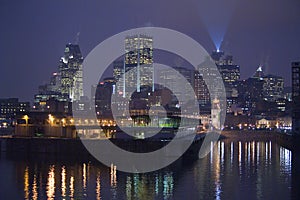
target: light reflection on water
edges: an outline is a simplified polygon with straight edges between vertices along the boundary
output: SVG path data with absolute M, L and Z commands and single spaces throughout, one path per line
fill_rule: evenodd
M 65 166 L 62 166 L 61 175 L 61 191 L 63 199 L 65 196 L 66 198 L 66 171 Z
M 292 152 L 289 150 L 285 148 L 281 147 L 280 148 L 280 165 L 281 169 L 283 172 L 287 172 L 287 173 L 291 171 L 291 166 L 292 156 Z
M 19 183 L 18 181 L 19 176 L 14 177 L 16 185 L 11 192 L 18 192 L 23 194 L 24 199 L 143 199 L 236 199 L 243 198 L 250 199 L 289 198 L 291 194 L 292 152 L 286 148 L 282 147 L 271 141 L 263 142 L 252 141 L 248 142 L 223 140 L 217 142 L 215 146 L 211 145 L 212 151 L 207 157 L 193 162 L 184 160 L 171 167 L 151 173 L 143 174 L 130 174 L 117 171 L 117 166 L 113 164 L 109 167 L 93 162 L 65 161 L 41 159 L 32 159 L 29 161 L 13 160 L 15 168 L 16 174 L 21 174 L 23 182 Z M 2 158 L 1 162 L 9 161 Z M 23 188 L 20 191 L 16 188 Z
M 54 173 L 55 166 L 53 165 L 52 164 L 49 168 L 48 177 L 46 191 L 48 199 L 53 199 L 55 196 L 55 171 Z
M 99 200 L 101 199 L 101 187 L 100 176 L 100 172 L 97 173 L 96 182 L 96 191 L 95 189 L 96 195 L 96 199 Z

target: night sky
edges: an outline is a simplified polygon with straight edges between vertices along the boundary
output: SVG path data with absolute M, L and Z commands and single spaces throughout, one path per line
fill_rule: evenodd
M 267 73 L 284 76 L 286 84 L 290 86 L 291 62 L 300 60 L 300 0 L 228 0 L 224 1 L 220 0 L 153 0 L 149 1 L 133 0 L 106 1 L 102 0 L 95 1 L 69 0 L 34 1 L 30 0 L 22 1 L 0 0 L 0 23 L 1 27 L 0 36 L 1 83 L 0 98 L 13 97 L 18 97 L 22 100 L 32 101 L 33 95 L 37 92 L 38 86 L 48 82 L 51 74 L 57 70 L 58 62 L 63 53 L 65 44 L 69 42 L 75 42 L 76 36 L 80 32 L 79 43 L 84 57 L 99 43 L 112 35 L 128 29 L 145 26 L 153 26 L 170 28 L 184 33 L 195 39 L 210 52 L 221 44 L 221 50 L 233 55 L 235 63 L 240 65 L 243 79 L 252 75 L 259 64 L 263 64 Z

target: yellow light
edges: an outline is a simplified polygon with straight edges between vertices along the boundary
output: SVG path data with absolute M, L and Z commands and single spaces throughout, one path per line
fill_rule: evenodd
M 50 123 L 54 123 L 53 122 L 55 118 L 50 114 L 48 115 Z
M 66 123 L 66 119 L 64 117 L 63 119 L 61 119 L 62 124 L 64 127 Z
M 28 115 L 24 115 L 23 118 L 23 119 L 28 120 L 29 119 Z

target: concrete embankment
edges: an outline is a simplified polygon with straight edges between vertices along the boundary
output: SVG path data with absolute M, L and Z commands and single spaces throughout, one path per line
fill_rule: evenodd
M 90 157 L 90 154 L 82 143 L 80 139 L 73 139 L 51 138 L 30 138 L 0 137 L 0 148 L 1 152 L 13 153 L 22 154 L 30 154 L 41 153 L 57 155 L 77 156 L 84 157 Z M 295 137 L 284 134 L 281 134 L 274 131 L 257 131 L 239 130 L 237 131 L 222 131 L 221 139 L 236 141 L 272 141 L 276 142 L 280 145 L 292 150 L 300 150 L 300 139 Z M 145 152 L 150 152 L 159 149 L 168 144 L 169 141 L 154 141 L 132 140 L 131 141 L 125 140 L 119 140 L 117 139 L 112 141 L 114 144 L 128 151 L 140 153 Z M 203 138 L 194 142 L 189 149 L 187 155 L 197 155 L 200 148 L 202 144 Z M 96 142 L 101 144 L 102 140 L 93 140 Z
M 88 151 L 85 147 L 80 139 L 73 139 L 51 138 L 32 138 L 10 137 L 2 138 L 0 138 L 0 146 L 1 152 L 11 153 L 18 154 L 34 154 L 39 153 L 56 155 L 58 156 L 60 155 L 80 157 L 92 157 Z M 163 140 L 148 141 L 142 140 L 134 140 L 112 139 L 111 142 L 123 149 L 128 151 L 140 153 L 151 152 L 159 149 L 163 147 L 169 143 L 169 141 Z M 194 141 L 187 151 L 185 155 L 191 156 L 196 155 L 197 157 L 203 138 L 198 138 L 200 139 Z M 107 143 L 107 140 L 88 140 L 88 142 L 98 148 L 98 147 L 105 146 L 104 143 Z M 177 156 L 176 152 L 172 151 L 167 148 L 165 152 L 167 156 Z M 100 151 L 109 152 L 109 149 L 104 149 Z M 178 149 L 182 149 L 179 146 Z
M 300 138 L 295 136 L 285 134 L 274 131 L 263 130 L 259 131 L 255 130 L 235 130 L 233 131 L 222 131 L 221 135 L 226 139 L 228 139 L 238 141 L 271 141 L 269 140 L 276 142 L 280 145 L 292 150 L 300 150 Z
M 1 150 L 1 152 L 13 153 L 24 154 L 45 153 L 52 154 L 64 154 L 70 156 L 74 155 L 75 156 L 88 156 L 88 153 L 85 148 L 82 144 L 80 140 L 74 139 L 67 139 L 45 138 L 15 138 L 7 137 L 5 138 L 0 138 Z

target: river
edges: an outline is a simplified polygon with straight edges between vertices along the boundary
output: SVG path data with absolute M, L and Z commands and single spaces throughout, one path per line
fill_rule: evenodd
M 71 159 L 61 156 L 48 156 L 44 154 L 25 156 L 8 155 L 2 152 L 0 159 L 0 199 L 118 199 L 283 199 L 300 198 L 298 190 L 300 181 L 299 174 L 299 154 L 281 146 L 275 142 L 269 141 L 241 141 L 226 139 L 218 142 L 215 146 L 211 146 L 212 151 L 205 158 L 197 160 L 181 160 L 170 166 L 154 172 L 142 174 L 131 174 L 118 171 L 118 167 L 112 164 L 109 168 L 95 161 L 76 159 Z

